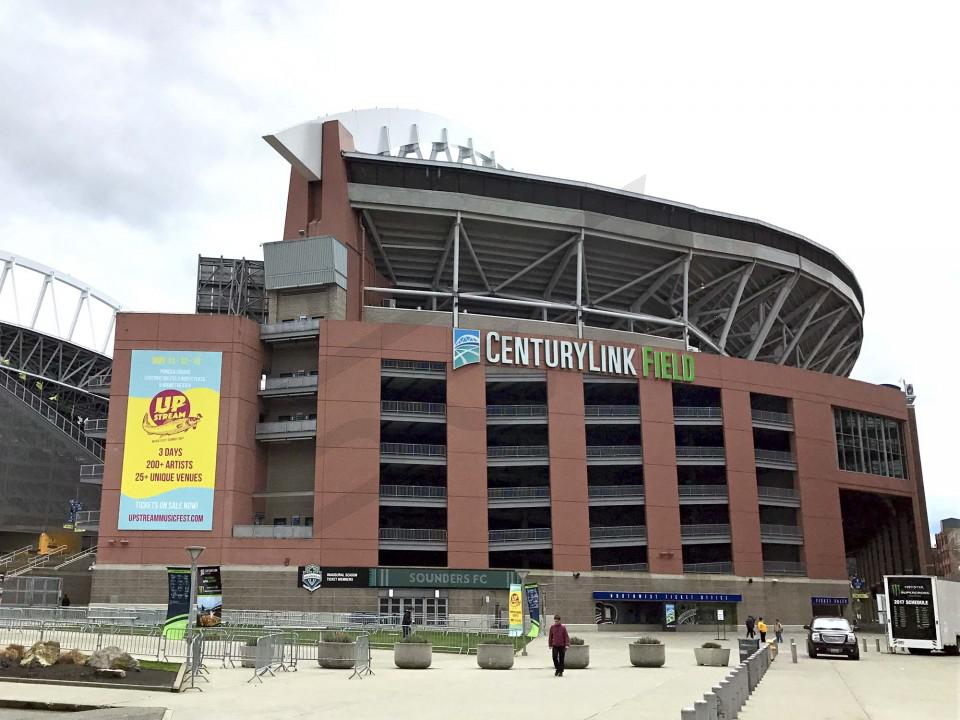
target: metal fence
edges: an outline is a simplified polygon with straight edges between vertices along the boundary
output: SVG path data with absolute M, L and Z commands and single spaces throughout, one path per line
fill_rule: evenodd
M 587 418 L 595 417 L 599 418 L 612 417 L 627 417 L 625 418 L 639 417 L 639 406 L 633 405 L 586 405 L 584 409 L 584 413 Z
M 546 457 L 550 454 L 547 446 L 531 446 L 491 446 L 487 448 L 488 458 L 533 457 Z
M 442 445 L 404 443 L 391 443 L 385 442 L 380 445 L 382 455 L 413 456 L 440 457 L 446 457 L 446 446 Z
M 737 718 L 750 695 L 757 687 L 768 669 L 772 661 L 768 646 L 763 646 L 732 670 L 722 681 L 703 696 L 703 700 L 695 702 L 693 706 L 681 709 L 680 720 L 724 720 Z
M 443 499 L 447 497 L 447 491 L 445 487 L 441 486 L 397 485 L 381 485 L 379 494 L 381 498 L 422 498 Z
M 586 448 L 586 456 L 589 458 L 614 457 L 642 457 L 642 446 L 638 445 L 588 446 Z
M 52 556 L 35 556 L 29 563 L 14 570 L 0 582 L 0 593 L 5 604 L 17 605 L 58 606 L 61 595 L 62 579 L 53 577 L 19 576 L 15 575 L 26 569 L 41 566 L 58 555 Z M 0 612 L 5 611 L 6 607 L 0 607 Z M 42 611 L 51 608 L 38 608 Z
M 446 412 L 446 406 L 442 403 L 432 403 L 408 401 L 381 401 L 381 414 L 427 415 L 432 416 L 445 416 Z
M 673 410 L 675 419 L 709 419 L 722 417 L 722 411 L 720 407 L 691 407 L 675 406 Z
M 588 487 L 588 497 L 592 499 L 611 498 L 643 498 L 645 494 L 645 485 L 592 485 Z
M 503 417 L 515 417 L 519 418 L 540 417 L 547 417 L 547 405 L 487 405 L 486 410 L 486 414 L 488 418 Z

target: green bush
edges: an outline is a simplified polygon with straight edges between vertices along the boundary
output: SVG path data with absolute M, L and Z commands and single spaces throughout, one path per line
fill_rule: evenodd
M 481 640 L 479 644 L 494 645 L 509 645 L 513 646 L 514 642 L 513 638 L 500 636 L 502 637 L 492 637 Z
M 722 649 L 722 646 L 720 644 L 713 642 L 705 642 L 700 646 L 704 649 Z
M 650 636 L 642 636 L 633 641 L 633 644 L 642 645 L 658 645 L 662 644 L 661 640 Z
M 432 641 L 426 636 L 416 633 L 412 633 L 407 636 L 400 639 L 398 642 L 403 643 L 411 643 L 428 644 Z
M 570 637 L 570 645 L 572 646 L 576 645 L 577 646 L 585 645 L 585 641 L 582 638 L 575 636 Z
M 333 631 L 329 632 L 323 632 L 321 635 L 321 642 L 340 643 L 351 643 L 355 642 L 355 638 L 348 633 L 340 631 Z

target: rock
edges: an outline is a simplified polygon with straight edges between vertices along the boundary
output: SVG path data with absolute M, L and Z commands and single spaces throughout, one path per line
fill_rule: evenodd
M 23 658 L 20 662 L 20 666 L 25 666 L 37 665 L 45 667 L 50 666 L 55 664 L 59 658 L 60 652 L 60 646 L 59 642 L 53 641 L 36 642 L 25 652 Z
M 93 673 L 98 676 L 106 677 L 125 678 L 126 676 L 126 671 L 122 669 L 96 668 Z
M 96 669 L 110 669 L 139 670 L 139 664 L 137 660 L 116 646 L 109 646 L 94 652 L 87 661 L 87 665 Z

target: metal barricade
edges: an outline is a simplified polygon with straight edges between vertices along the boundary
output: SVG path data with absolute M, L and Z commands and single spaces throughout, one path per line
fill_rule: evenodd
M 209 684 L 208 671 L 203 662 L 204 658 L 204 639 L 202 634 L 197 633 L 190 640 L 188 646 L 187 669 L 189 685 L 184 687 L 184 691 L 194 689 L 202 692 L 203 688 L 197 686 L 196 683 L 197 678 L 201 678 Z
M 362 679 L 365 676 L 375 674 L 372 669 L 372 655 L 370 645 L 370 636 L 366 634 L 360 634 L 356 640 L 356 657 L 354 666 L 351 674 L 348 679 L 355 677 Z
M 283 668 L 283 658 L 284 644 L 282 635 L 277 633 L 260 637 L 257 642 L 253 676 L 248 682 L 255 680 L 262 682 L 263 675 L 267 674 L 274 675 L 273 669 Z

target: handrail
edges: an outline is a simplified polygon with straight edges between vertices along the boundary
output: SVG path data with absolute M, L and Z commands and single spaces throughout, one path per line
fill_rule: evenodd
M 392 369 L 410 370 L 440 372 L 446 372 L 446 363 L 429 361 L 409 360 L 381 359 L 381 368 Z
M 770 486 L 758 485 L 758 497 L 789 499 L 799 499 L 800 495 L 798 490 L 791 488 L 782 488 Z
M 486 414 L 488 418 L 495 417 L 547 417 L 547 405 L 507 405 L 486 405 Z
M 381 413 L 428 415 L 435 416 L 445 416 L 446 412 L 446 405 L 443 403 L 432 403 L 408 401 L 381 401 Z
M 728 487 L 725 485 L 678 485 L 678 491 L 679 497 L 728 497 Z
M 489 446 L 487 449 L 489 458 L 504 458 L 515 457 L 519 458 L 526 457 L 548 457 L 549 453 L 549 446 L 525 445 L 519 446 Z
M 81 481 L 85 478 L 102 478 L 104 474 L 104 464 L 86 464 L 80 466 L 80 475 Z
M 391 455 L 412 456 L 419 457 L 423 456 L 432 457 L 446 457 L 446 446 L 442 445 L 407 443 L 395 443 L 385 442 L 380 444 L 380 449 L 381 455 Z
M 45 566 L 53 558 L 66 554 L 67 548 L 65 544 L 52 549 L 48 553 L 41 555 L 36 555 L 23 565 L 7 573 L 7 578 L 18 577 L 25 574 L 38 567 Z
M 58 570 L 79 560 L 96 554 L 97 550 L 97 546 L 93 546 L 68 556 L 61 562 L 52 568 L 54 570 Z
M 766 422 L 784 425 L 793 425 L 793 419 L 791 413 L 786 413 L 774 411 L 759 410 L 753 409 L 751 412 L 752 420 L 760 422 Z
M 761 523 L 760 530 L 761 536 L 766 535 L 772 537 L 784 537 L 799 538 L 803 536 L 802 528 L 794 525 L 770 524 L 765 524 Z
M 521 486 L 517 487 L 488 488 L 488 500 L 507 499 L 550 498 L 550 490 L 549 486 Z
M 800 562 L 784 561 L 763 561 L 763 569 L 765 574 L 802 575 L 806 573 L 804 563 Z
M 27 545 L 0 556 L 0 566 L 6 565 L 11 563 L 19 556 L 29 554 L 34 549 L 32 545 Z
M 710 458 L 721 459 L 725 458 L 725 451 L 724 447 L 688 446 L 676 446 L 676 456 L 679 458 Z
M 516 529 L 494 530 L 488 530 L 488 543 L 503 543 L 527 541 L 548 541 L 552 539 L 552 532 L 551 528 L 520 528 Z
M 644 497 L 645 493 L 645 485 L 592 485 L 588 486 L 588 498 L 613 498 Z
M 91 524 L 98 523 L 100 518 L 100 510 L 90 510 L 86 511 L 79 511 L 75 514 L 74 523 L 75 525 L 86 524 Z
M 584 409 L 585 417 L 639 417 L 639 406 L 635 405 L 586 405 Z
M 313 528 L 309 526 L 283 526 L 261 525 L 234 525 L 232 531 L 232 537 L 237 538 L 284 539 L 309 539 L 313 537 Z
M 680 418 L 684 419 L 689 418 L 722 418 L 722 411 L 721 407 L 698 407 L 674 406 L 673 410 L 675 419 Z
M 755 460 L 762 460 L 788 463 L 792 464 L 796 461 L 792 453 L 788 451 L 782 451 L 759 449 L 755 449 Z
M 593 565 L 590 570 L 632 571 L 647 572 L 649 568 L 648 563 L 627 563 L 625 564 Z
M 90 418 L 84 420 L 83 429 L 85 433 L 96 431 L 107 431 L 107 418 L 102 418 L 88 419 Z
M 103 447 L 85 434 L 77 423 L 72 422 L 58 411 L 31 391 L 9 371 L 2 371 L 0 375 L 0 386 L 27 405 L 44 419 L 51 423 L 83 449 L 102 462 L 104 458 L 104 451 Z
M 642 457 L 642 445 L 612 445 L 608 446 L 588 445 L 586 448 L 586 456 L 595 458 L 602 457 Z
M 733 562 L 725 561 L 719 562 L 689 563 L 683 563 L 683 571 L 691 573 L 731 573 L 733 569 Z
M 384 541 L 423 542 L 436 542 L 440 541 L 445 542 L 447 539 L 447 531 L 442 529 L 389 528 L 379 528 L 379 540 Z
M 380 485 L 380 497 L 385 498 L 444 498 L 448 495 L 446 488 L 442 486 L 393 485 Z
M 292 332 L 302 332 L 319 331 L 320 323 L 320 319 L 307 318 L 295 320 L 261 324 L 261 335 L 282 334 Z
M 730 524 L 698 524 L 696 525 L 681 525 L 681 537 L 702 537 L 718 535 L 730 535 Z
M 603 526 L 590 528 L 590 536 L 591 540 L 600 539 L 612 539 L 616 538 L 633 539 L 642 539 L 647 537 L 647 530 L 645 525 L 631 525 L 629 526 Z

